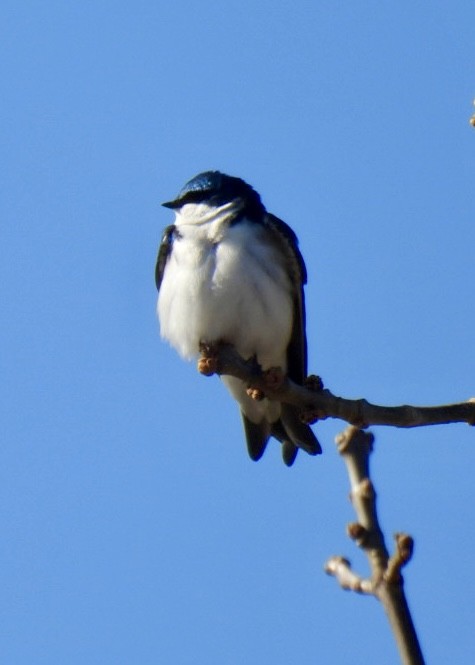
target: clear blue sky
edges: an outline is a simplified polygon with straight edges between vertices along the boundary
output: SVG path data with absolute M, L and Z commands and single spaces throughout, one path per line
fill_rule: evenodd
M 316 426 L 326 454 L 318 459 L 301 455 L 293 469 L 284 468 L 275 443 L 257 465 L 248 460 L 237 409 L 216 377 L 205 379 L 160 341 L 155 314 L 154 261 L 162 227 L 172 222 L 171 212 L 158 206 L 199 171 L 216 168 L 244 178 L 257 188 L 268 208 L 291 224 L 299 235 L 309 274 L 307 296 L 310 367 L 338 394 L 389 404 L 458 402 L 475 394 L 474 131 L 468 123 L 475 94 L 474 2 L 448 2 L 212 2 L 3 1 L 0 11 L 1 87 L 1 290 L 0 603 L 1 613 L 0 660 L 7 665 L 196 665 L 399 663 L 389 630 L 377 601 L 342 592 L 321 567 L 335 553 L 349 556 L 359 571 L 367 572 L 365 559 L 345 536 L 345 524 L 353 519 L 345 470 L 332 441 L 344 424 L 331 420 Z M 466 663 L 475 651 L 474 506 L 475 429 L 457 425 L 414 431 L 375 428 L 374 480 L 385 534 L 406 530 L 416 538 L 415 557 L 406 574 L 408 597 L 429 663 Z

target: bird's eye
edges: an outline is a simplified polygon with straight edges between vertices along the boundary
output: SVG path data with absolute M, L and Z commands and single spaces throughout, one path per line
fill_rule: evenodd
M 191 203 L 197 204 L 202 202 L 208 198 L 208 193 L 201 191 L 189 191 L 181 198 L 182 204 Z
M 209 204 L 215 206 L 220 206 L 226 203 L 226 198 L 221 194 L 214 194 L 214 195 L 208 197 Z

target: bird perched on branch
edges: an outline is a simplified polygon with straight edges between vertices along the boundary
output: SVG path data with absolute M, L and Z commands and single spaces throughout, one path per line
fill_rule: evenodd
M 306 282 L 306 270 L 295 233 L 286 223 L 266 211 L 257 192 L 242 179 L 226 175 L 218 171 L 208 171 L 198 175 L 186 183 L 175 199 L 162 205 L 175 211 L 175 222 L 165 229 L 156 263 L 156 282 L 159 292 L 157 309 L 162 336 L 187 360 L 198 355 L 203 344 L 230 343 L 243 358 L 254 358 L 263 370 L 279 367 L 296 383 L 303 384 L 307 370 L 307 353 L 303 286 Z M 235 377 L 223 376 L 223 381 L 240 406 L 249 454 L 254 461 L 261 457 L 271 435 L 281 442 L 284 462 L 291 466 L 300 447 L 311 455 L 320 454 L 321 447 L 309 426 L 301 421 L 298 410 L 294 406 L 265 399 L 258 401 L 251 397 L 245 384 Z

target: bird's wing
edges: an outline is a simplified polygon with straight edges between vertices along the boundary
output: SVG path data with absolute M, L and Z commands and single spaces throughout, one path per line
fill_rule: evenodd
M 155 280 L 158 291 L 160 288 L 166 264 L 171 250 L 176 229 L 175 225 L 170 225 L 165 228 L 159 248 L 157 258 L 155 272 Z
M 271 433 L 269 424 L 265 419 L 260 423 L 254 423 L 241 411 L 242 419 L 245 433 L 249 457 L 254 461 L 258 461 L 262 456 L 264 452 Z
M 290 341 L 287 350 L 287 373 L 290 379 L 302 386 L 307 375 L 307 355 L 306 322 L 304 291 L 303 287 L 307 280 L 307 274 L 304 260 L 299 250 L 297 236 L 287 224 L 268 212 L 266 220 L 268 227 L 272 229 L 283 254 L 287 259 L 287 266 L 293 287 L 293 323 Z M 312 455 L 318 454 L 322 452 L 320 444 L 309 426 L 301 421 L 299 410 L 289 404 L 282 404 L 281 420 L 273 426 L 272 435 L 283 443 L 282 450 L 284 461 L 288 466 L 292 465 L 297 453 L 297 446 L 302 448 Z
M 293 286 L 293 326 L 287 353 L 287 372 L 289 377 L 298 384 L 302 385 L 307 373 L 307 354 L 305 300 L 303 287 L 307 280 L 307 272 L 303 257 L 298 247 L 298 239 L 293 230 L 283 221 L 268 212 L 266 222 L 274 232 L 277 241 L 280 245 L 283 254 L 287 259 L 289 271 Z

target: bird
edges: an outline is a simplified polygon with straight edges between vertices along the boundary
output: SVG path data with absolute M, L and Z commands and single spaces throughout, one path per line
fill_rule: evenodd
M 161 336 L 185 359 L 190 360 L 197 357 L 203 344 L 230 343 L 243 358 L 255 360 L 263 371 L 277 366 L 294 382 L 303 386 L 307 371 L 304 286 L 307 280 L 307 273 L 296 235 L 289 225 L 266 210 L 257 191 L 242 179 L 214 170 L 200 173 L 187 182 L 174 199 L 161 204 L 175 213 L 175 222 L 165 228 L 158 252 L 155 275 L 158 292 L 157 310 Z M 248 393 L 246 383 L 234 377 L 222 375 L 222 380 L 240 407 L 249 456 L 254 461 L 260 460 L 271 436 L 281 442 L 283 462 L 289 467 L 294 463 L 298 450 L 302 449 L 311 455 L 321 454 L 322 449 L 310 426 L 301 421 L 299 411 L 295 406 L 266 399 L 254 400 Z

